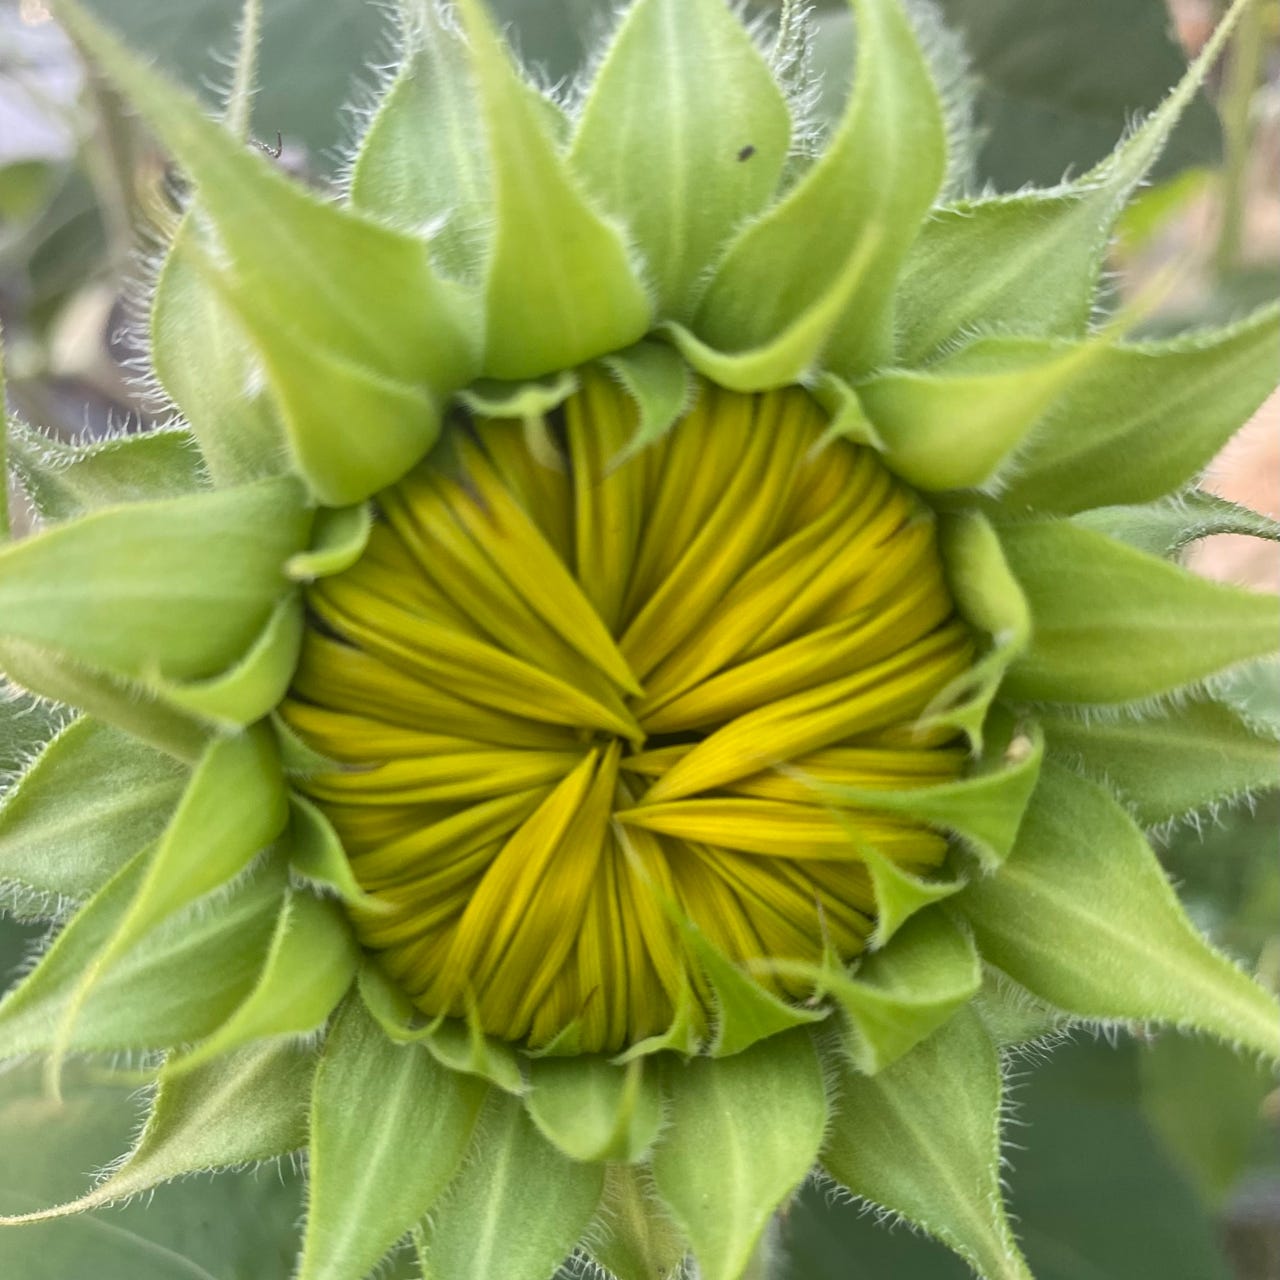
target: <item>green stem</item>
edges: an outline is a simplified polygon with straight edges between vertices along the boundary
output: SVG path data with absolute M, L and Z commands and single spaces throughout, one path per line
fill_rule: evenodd
M 1251 131 L 1251 106 L 1263 63 L 1263 5 L 1255 3 L 1245 8 L 1232 43 L 1232 53 L 1220 102 L 1226 156 L 1223 175 L 1221 223 L 1216 251 L 1216 265 L 1220 276 L 1238 265 L 1241 251 Z

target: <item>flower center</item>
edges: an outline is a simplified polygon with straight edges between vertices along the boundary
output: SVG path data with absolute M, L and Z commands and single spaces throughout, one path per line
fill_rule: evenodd
M 767 962 L 857 955 L 875 925 L 876 907 L 868 850 L 918 873 L 938 866 L 946 840 L 921 824 L 866 808 L 867 791 L 923 786 L 958 775 L 965 755 L 950 729 L 921 729 L 916 721 L 971 661 L 969 634 L 954 615 L 928 514 L 867 449 L 838 440 L 819 447 L 826 419 L 799 388 L 746 396 L 703 384 L 692 408 L 661 441 L 635 449 L 636 407 L 603 373 L 587 370 L 580 390 L 548 421 L 472 420 L 379 501 L 381 517 L 358 564 L 310 588 L 312 622 L 284 717 L 305 741 L 342 766 L 301 783 L 341 835 L 358 881 L 385 909 L 352 909 L 360 939 L 425 1014 L 476 1015 L 486 1032 L 539 1047 L 566 1032 L 582 1050 L 616 1050 L 666 1030 L 681 1009 L 706 1026 L 714 1003 L 690 942 L 691 929 L 778 995 L 799 999 L 811 993 Z

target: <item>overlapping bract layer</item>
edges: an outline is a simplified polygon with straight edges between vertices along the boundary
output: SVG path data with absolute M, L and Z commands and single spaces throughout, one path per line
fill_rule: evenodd
M 828 946 L 847 959 L 862 950 L 878 914 L 867 848 L 913 874 L 929 874 L 945 856 L 946 838 L 918 821 L 841 801 L 838 788 L 903 790 L 955 779 L 967 754 L 953 730 L 916 724 L 970 663 L 971 641 L 946 591 L 931 514 L 862 447 L 822 440 L 825 416 L 799 389 L 748 397 L 701 384 L 693 408 L 660 442 L 633 451 L 637 412 L 629 396 L 600 370 L 590 370 L 553 421 L 477 420 L 379 501 L 382 515 L 358 564 L 309 591 L 313 619 L 284 718 L 311 747 L 345 766 L 299 783 L 333 821 L 371 903 L 354 909 L 359 936 L 425 1013 L 465 1016 L 471 999 L 487 1032 L 543 1047 L 570 1030 L 581 1050 L 615 1050 L 667 1032 L 680 1011 L 705 1035 L 716 1004 L 680 924 L 684 921 L 778 995 L 810 996 L 814 982 L 769 966 L 773 960 L 820 962 Z
M 0 665 L 13 682 L 89 714 L 50 738 L 64 717 L 0 703 L 0 761 L 16 771 L 0 812 L 0 879 L 28 906 L 79 907 L 38 965 L 0 1004 L 0 1055 L 165 1051 L 149 1127 L 112 1179 L 42 1218 L 99 1205 L 173 1177 L 309 1147 L 309 1208 L 301 1280 L 356 1280 L 411 1234 L 427 1276 L 544 1280 L 576 1248 L 624 1279 L 673 1275 L 690 1250 L 706 1280 L 739 1280 L 766 1225 L 816 1163 L 849 1190 L 935 1234 L 991 1280 L 1027 1277 L 1000 1201 L 1001 1048 L 1073 1019 L 1184 1025 L 1280 1059 L 1276 1002 L 1195 932 L 1139 827 L 1273 784 L 1275 724 L 1211 677 L 1275 648 L 1275 601 L 1194 578 L 1165 558 L 1210 527 L 1276 535 L 1276 526 L 1185 491 L 1275 380 L 1276 308 L 1226 330 L 1138 346 L 1090 325 L 1109 235 L 1248 0 L 1238 0 L 1186 78 L 1104 164 L 1059 189 L 933 202 L 945 167 L 946 120 L 916 28 L 924 12 L 894 0 L 851 0 L 858 47 L 853 90 L 822 148 L 793 147 L 808 121 L 789 88 L 794 25 L 768 50 L 717 0 L 635 0 L 576 110 L 539 93 L 507 55 L 479 0 L 404 0 L 403 67 L 370 122 L 341 199 L 313 198 L 244 140 L 257 9 L 252 0 L 226 129 L 67 0 L 57 11 L 188 170 L 194 194 L 156 285 L 152 365 L 190 429 L 67 448 L 20 427 L 10 435 L 15 474 L 50 529 L 0 549 Z M 461 975 L 486 939 L 474 928 L 448 991 L 467 1015 L 426 1020 L 358 949 L 347 921 L 394 929 L 306 789 L 455 788 L 492 776 L 489 746 L 535 770 L 524 790 L 551 789 L 539 841 L 522 825 L 502 847 L 561 854 L 545 835 L 612 811 L 613 864 L 697 867 L 697 894 L 655 893 L 694 1000 L 626 1063 L 580 1049 L 662 1024 L 672 995 L 649 956 L 658 1008 L 610 1011 L 568 984 L 550 1057 L 484 1035 L 517 1015 L 506 978 L 489 982 L 487 1014 Z M 805 738 L 829 707 L 787 676 L 844 684 L 839 707 L 866 709 L 873 692 L 821 663 L 867 642 L 856 614 L 809 632 L 774 674 L 735 629 L 788 624 L 784 542 L 746 568 L 733 559 L 770 519 L 765 458 L 717 431 L 666 499 L 641 457 L 671 462 L 693 369 L 718 386 L 822 403 L 833 439 L 854 440 L 937 511 L 938 552 L 978 652 L 931 728 L 964 733 L 974 758 L 958 779 L 849 770 L 851 745 Z M 325 769 L 272 710 L 294 682 L 306 584 L 356 564 L 356 611 L 342 580 L 313 590 L 329 653 L 379 670 L 382 698 L 359 694 L 358 771 Z M 825 943 L 841 926 L 825 874 L 865 868 L 875 894 L 876 929 L 856 961 L 780 957 L 753 974 L 765 926 L 792 943 L 769 898 L 726 878 L 727 865 L 766 876 L 790 858 L 816 892 L 789 899 Z M 416 519 L 426 475 L 465 480 L 441 542 L 400 555 L 439 611 L 429 650 L 354 633 L 371 599 L 394 620 L 369 573 Z M 868 830 L 867 809 L 952 837 L 943 875 L 864 845 L 853 859 L 791 858 L 799 787 L 820 789 L 807 846 Z M 633 461 L 613 467 L 619 442 L 564 425 L 565 471 L 538 424 L 597 358 L 634 399 Z M 683 531 L 719 497 L 727 514 L 692 581 L 677 562 L 638 569 L 648 522 Z M 520 506 L 539 529 L 507 552 L 536 557 L 486 605 L 486 537 Z M 450 697 L 458 714 L 431 734 L 481 747 L 384 763 Z M 360 805 L 372 860 L 406 830 L 392 802 Z M 544 869 L 535 858 L 492 886 L 518 908 Z M 512 426 L 454 432 L 455 412 L 533 420 L 529 442 Z M 378 527 L 365 500 L 390 486 L 406 496 Z M 612 540 L 589 537 L 607 511 L 630 513 Z M 902 527 L 893 545 L 910 561 L 925 522 Z M 491 969 L 528 940 L 514 927 Z M 500 477 L 479 507 L 485 461 Z

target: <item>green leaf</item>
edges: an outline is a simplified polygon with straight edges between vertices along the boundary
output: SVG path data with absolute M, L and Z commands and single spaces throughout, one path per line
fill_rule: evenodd
M 285 559 L 302 545 L 309 522 L 296 482 L 278 479 L 230 490 L 103 509 L 0 549 L 0 629 L 4 638 L 46 647 L 63 657 L 144 683 L 155 675 L 175 680 L 208 678 L 220 674 L 252 645 L 288 585 L 282 571 Z
M 493 187 L 495 225 L 485 285 L 484 312 L 487 326 L 483 373 L 505 379 L 535 377 L 570 367 L 638 340 L 650 325 L 650 303 L 631 266 L 623 240 L 616 229 L 594 212 L 580 192 L 546 127 L 546 110 L 531 89 L 522 82 L 477 0 L 459 0 L 458 14 L 469 41 L 469 59 L 487 135 Z
M 392 1044 L 358 998 L 345 1003 L 326 1041 L 315 1082 L 310 1131 L 310 1198 L 299 1280 L 363 1280 L 385 1253 L 430 1210 L 461 1164 L 487 1090 L 481 1082 L 444 1070 L 421 1046 Z
M 188 1052 L 169 1061 L 168 1070 L 172 1075 L 185 1074 L 250 1042 L 271 1037 L 311 1033 L 321 1028 L 353 983 L 361 955 L 343 908 L 329 900 L 322 900 L 305 891 L 289 889 L 282 902 L 275 932 L 257 984 L 237 1011 L 209 1037 Z
M 429 1280 L 545 1280 L 574 1248 L 596 1210 L 603 1189 L 604 1165 L 578 1163 L 565 1157 L 539 1133 L 517 1098 L 494 1091 L 490 1096 L 466 1162 L 429 1220 L 422 1249 L 423 1275 Z
M 958 1253 L 986 1280 L 1030 1280 L 1030 1274 L 1015 1242 L 1003 1209 L 1000 1181 L 999 1129 L 1002 1085 L 997 1053 L 976 1015 L 965 1011 L 887 1070 L 869 1077 L 843 1065 L 840 1077 L 839 1100 L 821 1158 L 829 1174 L 854 1194 L 908 1220 Z
M 970 885 L 954 902 L 972 924 L 983 957 L 1039 997 L 1065 1011 L 1085 1018 L 1150 1020 L 1198 1030 L 1280 1060 L 1280 1011 L 1272 997 L 1197 934 L 1138 827 L 1105 788 L 1046 762 L 1014 852 L 998 875 Z
M 978 180 L 1006 190 L 1058 182 L 1064 173 L 1102 160 L 1135 115 L 1153 108 L 1185 70 L 1186 60 L 1164 7 L 1151 0 L 1042 0 L 993 4 L 986 0 L 940 0 L 946 21 L 963 36 L 978 94 L 977 113 L 983 140 L 978 159 Z M 1190 164 L 1217 166 L 1221 150 L 1216 114 L 1202 92 L 1190 104 L 1155 169 L 1163 176 Z
M 1083 512 L 1073 517 L 1073 523 L 1103 533 L 1149 554 L 1172 559 L 1179 551 L 1202 538 L 1222 534 L 1245 535 L 1280 541 L 1280 522 L 1199 489 L 1189 493 L 1142 505 L 1102 507 Z
M 437 436 L 442 399 L 474 373 L 470 331 L 473 302 L 433 272 L 426 242 L 315 198 L 203 113 L 197 102 L 138 59 L 72 0 L 61 0 L 58 11 L 67 28 L 140 111 L 198 185 L 198 201 L 229 260 L 224 268 L 192 238 L 198 270 L 233 310 L 263 360 L 299 465 L 318 494 L 332 506 L 358 501 L 397 478 L 422 456 Z M 348 427 L 353 419 L 363 422 L 358 437 Z
M 1137 1065 L 1141 1083 L 1142 1112 L 1173 1158 L 1208 1203 L 1219 1208 L 1248 1168 L 1258 1135 L 1260 1113 L 1275 1085 L 1273 1072 L 1217 1043 L 1195 1038 L 1168 1035 L 1140 1047 Z
M 542 1057 L 531 1062 L 531 1087 L 526 1102 L 530 1116 L 541 1132 L 570 1158 L 586 1161 L 615 1160 L 633 1162 L 639 1159 L 655 1139 L 662 1117 L 662 1096 L 656 1061 L 637 1058 L 621 1066 L 594 1054 L 571 1057 Z
M 510 1044 L 485 1035 L 473 1013 L 468 1019 L 438 1017 L 423 1025 L 418 1011 L 374 962 L 368 961 L 359 973 L 359 990 L 366 1007 L 388 1037 L 397 1043 L 422 1044 L 441 1065 L 453 1071 L 478 1077 L 513 1095 L 524 1094 L 526 1086 L 515 1051 Z
M 417 234 L 431 226 L 432 254 L 443 270 L 457 278 L 473 280 L 480 276 L 490 244 L 493 215 L 493 193 L 477 91 L 470 72 L 466 47 L 450 24 L 443 22 L 434 0 L 409 0 L 401 6 L 406 58 L 369 124 L 352 169 L 350 193 L 353 206 Z
M 855 391 L 893 470 L 914 486 L 929 491 L 979 487 L 989 482 L 1053 407 L 1066 388 L 1086 373 L 1105 348 L 1100 340 L 1074 345 L 1039 339 L 992 337 L 976 340 L 957 353 L 921 370 L 888 370 L 856 385 Z
M 1110 786 L 1144 825 L 1160 824 L 1251 792 L 1280 787 L 1280 734 L 1260 732 L 1230 707 L 1204 696 L 1135 716 L 1082 718 L 1062 709 L 1047 709 L 1039 715 L 1052 755 Z
M 0 881 L 16 881 L 41 894 L 79 901 L 98 891 L 133 855 L 153 843 L 168 822 L 182 792 L 187 771 L 169 756 L 92 719 L 82 718 L 68 725 L 50 742 L 10 790 L 0 811 Z
M 27 695 L 12 685 L 0 685 L 0 796 L 5 795 L 55 736 L 66 726 L 71 717 L 68 709 Z
M 1031 618 L 1026 598 L 1006 559 L 999 537 L 986 518 L 975 510 L 944 518 L 939 523 L 939 548 L 951 594 L 959 613 L 986 643 L 970 670 L 940 700 L 943 709 L 924 717 L 924 723 L 949 724 L 967 733 L 975 753 L 982 753 L 984 728 L 990 710 L 1011 663 L 1025 650 L 1031 631 Z
M 1280 610 L 1274 597 L 1214 583 L 1073 523 L 1044 521 L 1002 526 L 999 537 L 1010 567 L 1026 595 L 1033 622 L 1032 642 L 1009 671 L 1004 690 L 1013 697 L 1080 703 L 1117 703 L 1167 693 L 1233 664 L 1274 651 Z
M 316 1061 L 312 1050 L 278 1040 L 243 1049 L 180 1076 L 162 1072 L 156 1097 L 136 1144 L 112 1174 L 79 1198 L 51 1208 L 21 1215 L 16 1221 L 30 1222 L 67 1216 L 123 1200 L 178 1177 L 269 1159 L 307 1146 L 307 1104 Z M 0 1219 L 6 1225 L 16 1219 Z
M 989 869 L 999 866 L 1012 848 L 1025 807 L 1035 785 L 1043 753 L 1043 737 L 1033 724 L 1024 732 L 1013 732 L 1011 724 L 966 777 L 925 787 L 896 790 L 880 790 L 814 785 L 835 803 L 901 813 L 957 835 Z
M 263 725 L 245 733 L 213 740 L 195 769 L 169 823 L 149 859 L 145 874 L 111 943 L 85 972 L 86 991 L 99 966 L 106 966 L 161 921 L 238 876 L 281 831 L 287 818 L 287 803 L 282 773 L 272 737 Z
M 41 697 L 78 708 L 185 763 L 192 764 L 200 757 L 210 732 L 209 726 L 159 701 L 153 690 L 52 653 L 40 645 L 0 639 L 0 668 L 11 685 L 38 692 Z
M 373 516 L 368 502 L 348 507 L 323 508 L 317 512 L 310 548 L 290 558 L 285 566 L 290 579 L 307 582 L 339 573 L 352 566 L 364 552 L 372 526 Z
M 37 513 L 46 520 L 66 520 L 98 507 L 177 496 L 205 489 L 201 458 L 192 435 L 183 429 L 163 429 L 112 437 L 74 446 L 44 435 L 15 421 L 9 427 L 13 472 Z
M 191 213 L 178 225 L 157 278 L 150 319 L 151 363 L 160 384 L 182 413 L 211 477 L 220 487 L 245 483 L 285 472 L 289 453 L 283 426 L 261 377 L 249 335 L 202 271 L 201 264 L 211 251 L 209 239 Z
M 646 264 L 660 315 L 685 319 L 724 243 L 745 220 L 758 214 L 775 191 L 788 151 L 792 129 L 787 106 L 768 65 L 736 15 L 720 0 L 640 0 L 627 11 L 593 81 L 577 125 L 569 160 L 604 211 L 626 224 Z
M 335 156 L 348 139 L 339 117 L 349 102 L 353 83 L 363 75 L 385 45 L 386 15 L 358 4 L 315 11 L 309 0 L 269 0 L 263 5 L 257 81 L 252 98 L 253 115 L 260 130 L 258 136 L 274 148 L 276 131 L 283 133 L 287 150 L 303 150 L 308 167 L 325 179 Z M 182 22 L 175 22 L 171 11 L 138 6 L 130 0 L 90 0 L 92 10 L 114 27 L 129 46 L 155 58 L 172 78 L 198 91 L 211 109 L 222 110 L 229 74 L 225 66 L 234 51 L 233 32 L 242 22 L 242 0 L 199 0 L 183 10 Z M 228 117 L 227 125 L 238 137 L 243 135 L 238 122 Z
M 137 1198 L 131 1204 L 79 1214 L 63 1220 L 0 1228 L 0 1274 L 26 1280 L 62 1280 L 89 1275 L 95 1280 L 272 1280 L 289 1275 L 296 1245 L 302 1181 L 284 1164 L 243 1173 L 184 1179 Z M 142 1122 L 135 1088 L 107 1082 L 92 1068 L 70 1071 L 63 1103 L 52 1102 L 42 1088 L 38 1068 L 33 1064 L 5 1072 L 0 1080 L 0 1212 L 18 1213 L 65 1201 L 81 1193 L 89 1170 L 104 1168 L 133 1144 L 131 1135 Z M 218 1129 L 201 1136 L 207 1144 L 217 1143 Z M 242 1099 L 251 1116 L 256 1114 L 252 1098 Z
M 827 366 L 840 375 L 852 375 L 881 363 L 891 346 L 891 301 L 901 264 L 941 184 L 945 166 L 945 131 L 937 94 L 909 19 L 895 0 L 852 0 L 859 30 L 853 88 L 842 120 L 825 152 L 764 216 L 747 226 L 730 246 L 700 305 L 692 328 L 704 342 L 723 351 L 742 352 L 763 347 L 823 305 L 823 299 L 836 289 L 841 291 L 839 323 L 827 326 Z M 869 237 L 875 240 L 874 255 L 861 252 Z M 851 262 L 860 263 L 854 279 L 847 279 Z
M 815 976 L 821 990 L 833 997 L 846 1018 L 842 1046 L 858 1071 L 871 1076 L 891 1065 L 946 1022 L 979 991 L 982 981 L 980 959 L 971 938 L 938 909 L 918 912 L 897 932 L 891 944 L 864 957 L 851 976 L 833 966 Z
M 1106 159 L 1077 182 L 1049 190 L 963 201 L 936 211 L 917 240 L 906 262 L 898 296 L 898 357 L 906 364 L 917 364 L 955 338 L 968 332 L 1002 330 L 1028 336 L 1082 336 L 1087 326 L 1101 266 L 1115 222 L 1127 200 L 1158 157 L 1172 129 L 1194 97 L 1248 0 L 1236 0 L 1181 81 L 1146 122 Z
M 733 1056 L 715 1060 L 671 1061 L 667 1077 L 671 1122 L 660 1139 L 652 1159 L 653 1178 L 659 1194 L 690 1241 L 703 1280 L 735 1280 L 742 1275 L 772 1214 L 796 1189 L 810 1171 L 829 1117 L 822 1071 L 810 1032 L 799 1029 L 772 1036 Z
M 1280 307 L 1272 306 L 1227 330 L 1201 332 L 1158 343 L 1100 349 L 1087 377 L 1067 389 L 1044 429 L 1033 437 L 1019 457 L 1004 495 L 1006 502 L 1051 511 L 1076 512 L 1099 506 L 1148 502 L 1186 485 L 1216 454 L 1277 384 L 1276 353 L 1280 338 Z
M 256 875 L 239 881 L 211 912 L 198 906 L 167 921 L 115 959 L 98 981 L 96 997 L 79 1010 L 66 1048 L 72 1052 L 170 1048 L 211 1034 L 244 1001 L 256 982 L 271 939 L 284 882 L 283 869 L 271 863 Z M 33 971 L 0 1002 L 0 1059 L 53 1049 L 73 1001 L 79 999 L 85 968 L 93 962 L 118 929 L 146 872 L 146 851 L 127 864 L 65 927 Z
M 613 1275 L 628 1280 L 672 1280 L 680 1267 L 686 1251 L 683 1239 L 666 1217 L 651 1189 L 646 1173 L 640 1168 L 612 1164 L 606 1167 L 604 1192 L 598 1219 L 592 1226 L 588 1246 L 590 1256 Z

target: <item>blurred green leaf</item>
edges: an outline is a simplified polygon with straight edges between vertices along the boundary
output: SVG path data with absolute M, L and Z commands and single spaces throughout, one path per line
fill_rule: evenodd
M 0 1229 L 0 1274 L 26 1280 L 76 1280 L 91 1273 L 94 1280 L 288 1280 L 297 1243 L 296 1222 L 301 1210 L 301 1180 L 288 1171 L 265 1168 L 253 1173 L 194 1178 L 158 1189 L 153 1198 L 63 1221 Z M 64 1103 L 60 1106 L 43 1095 L 38 1066 L 32 1065 L 0 1075 L 0 1211 L 19 1212 L 58 1202 L 86 1190 L 89 1172 L 126 1151 L 138 1118 L 134 1087 L 106 1083 L 87 1066 L 69 1070 Z
M 1228 1274 L 1208 1215 L 1143 1116 L 1139 1069 L 1144 1050 L 1130 1041 L 1116 1048 L 1086 1041 L 1066 1045 L 1016 1084 L 1013 1097 L 1018 1124 L 1009 1180 L 1017 1231 L 1037 1280 L 1225 1280 Z M 783 1231 L 788 1259 L 779 1280 L 963 1280 L 969 1269 L 932 1242 L 901 1229 L 889 1232 L 851 1205 L 827 1203 L 821 1189 L 809 1187 L 787 1217 Z M 1201 1091 L 1197 1104 L 1210 1116 L 1218 1114 L 1212 1098 Z
M 1209 1204 L 1219 1204 L 1246 1168 L 1262 1136 L 1259 1120 L 1263 1100 L 1275 1085 L 1270 1072 L 1257 1063 L 1211 1041 L 1166 1035 L 1139 1056 L 1143 1109 L 1150 1125 L 1163 1141 L 1173 1159 Z
M 945 20 L 965 41 L 976 92 L 976 125 L 982 140 L 977 160 L 976 185 L 990 182 L 999 190 L 1014 190 L 1028 183 L 1052 187 L 1069 172 L 1077 176 L 1109 153 L 1135 116 L 1152 111 L 1183 73 L 1187 59 L 1173 39 L 1165 0 L 938 0 Z M 1213 109 L 1201 95 L 1184 116 L 1153 176 L 1162 179 L 1189 167 L 1217 165 L 1221 155 L 1220 129 Z M 848 75 L 847 32 L 849 17 L 844 5 L 821 4 L 815 61 L 824 78 L 823 114 L 835 114 Z
M 334 168 L 335 152 L 347 139 L 342 108 L 353 100 L 357 88 L 375 79 L 368 68 L 386 52 L 383 37 L 389 26 L 386 8 L 368 3 L 317 4 L 312 0 L 273 0 L 264 6 L 258 89 L 253 106 L 253 134 L 272 143 L 277 130 L 289 141 L 306 144 L 314 167 L 322 171 Z M 91 0 L 91 7 L 137 51 L 156 57 L 161 67 L 189 86 L 198 87 L 209 105 L 221 105 L 221 94 L 215 87 L 230 82 L 228 60 L 234 50 L 236 25 L 242 6 L 241 0 L 181 0 L 165 5 L 138 4 L 136 0 Z

